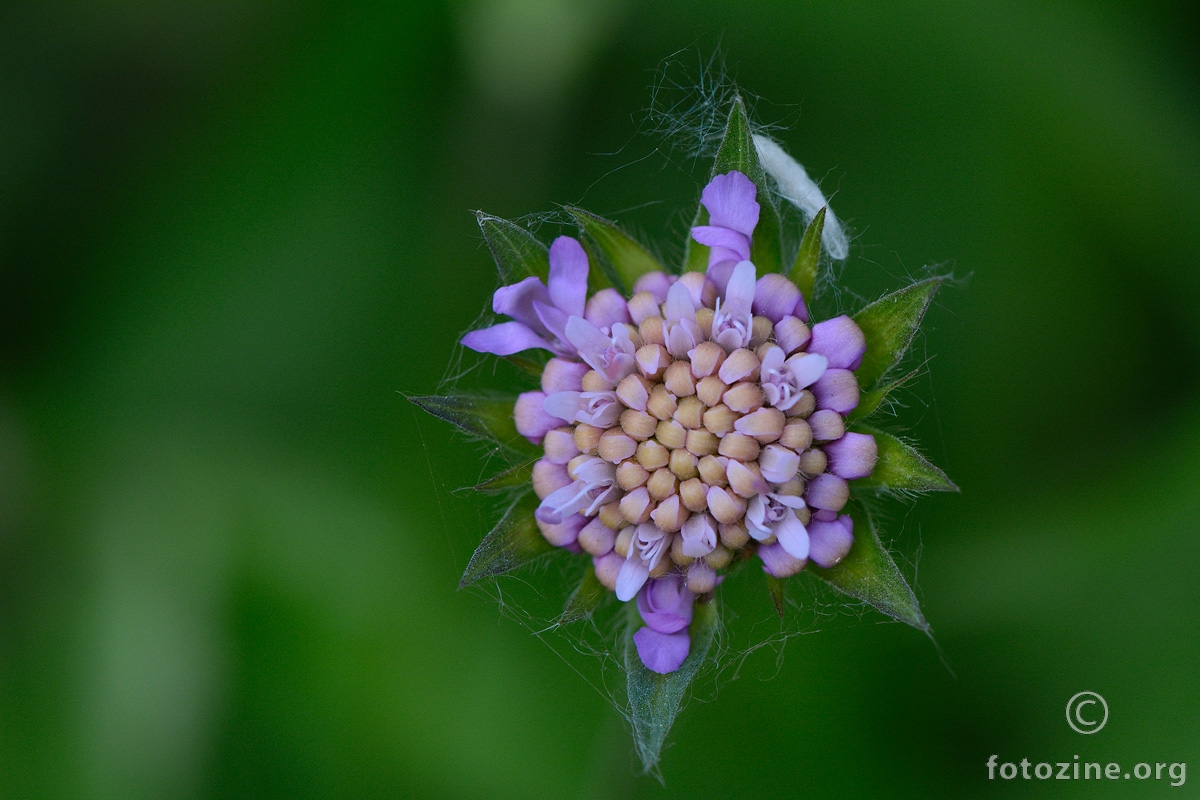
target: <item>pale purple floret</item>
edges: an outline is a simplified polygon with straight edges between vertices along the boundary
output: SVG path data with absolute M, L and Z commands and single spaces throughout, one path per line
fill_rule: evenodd
M 681 280 L 670 287 L 664 307 L 664 331 L 668 350 L 675 358 L 684 358 L 705 338 L 696 320 L 696 306 L 688 289 Z
M 474 350 L 503 356 L 535 348 L 547 349 L 559 355 L 573 356 L 577 348 L 568 341 L 565 328 L 569 317 L 584 315 L 587 286 L 588 263 L 586 254 L 578 241 L 570 237 L 561 236 L 553 242 L 549 254 L 549 272 L 547 284 L 534 277 L 527 278 L 514 285 L 500 287 L 493 296 L 493 311 L 515 320 L 468 333 L 462 340 L 462 344 Z
M 849 515 L 842 515 L 831 521 L 813 519 L 808 528 L 810 539 L 810 559 L 822 567 L 829 568 L 841 562 L 848 553 L 853 543 L 853 521 Z
M 718 532 L 715 520 L 707 513 L 692 514 L 683 524 L 681 532 L 683 554 L 691 558 L 702 558 L 712 553 L 717 544 Z
M 572 483 L 555 491 L 543 499 L 534 516 L 540 521 L 551 525 L 560 523 L 570 516 L 581 512 L 585 515 L 592 515 L 614 495 L 620 490 L 615 485 L 615 466 L 593 455 L 574 469 Z
M 678 279 L 674 276 L 670 276 L 661 271 L 652 271 L 639 277 L 635 283 L 633 293 L 644 292 L 649 292 L 660 305 L 665 301 L 670 287 Z
M 860 398 L 860 392 L 856 376 L 850 370 L 828 368 L 812 387 L 818 409 L 829 409 L 844 415 L 856 408 Z
M 613 391 L 587 392 L 564 391 L 548 395 L 543 404 L 546 413 L 560 420 L 571 422 L 580 422 L 603 428 L 608 428 L 615 424 L 625 407 Z
M 820 409 L 813 413 L 808 420 L 815 441 L 832 441 L 841 438 L 845 433 L 845 418 L 837 412 L 830 409 Z
M 758 548 L 757 553 L 763 563 L 764 571 L 777 578 L 785 578 L 796 574 L 803 570 L 807 563 L 807 559 L 798 559 L 789 554 L 780 543 L 776 542 L 770 545 L 763 545 Z
M 647 668 L 656 673 L 667 674 L 676 671 L 686 658 L 690 649 L 690 639 L 687 628 L 692 620 L 695 596 L 678 576 L 670 575 L 648 582 L 637 595 L 638 611 L 647 625 L 634 633 L 634 641 L 640 659 Z
M 532 443 L 540 444 L 548 432 L 561 425 L 561 420 L 547 413 L 544 409 L 544 401 L 546 396 L 542 391 L 520 393 L 514 406 L 514 421 L 518 432 Z
M 745 518 L 747 531 L 751 537 L 758 541 L 762 541 L 774 535 L 788 554 L 797 559 L 807 559 L 809 546 L 806 528 L 796 515 L 794 510 L 806 506 L 803 498 L 787 495 L 771 493 L 766 495 L 757 495 L 749 500 Z
M 722 296 L 717 299 L 712 326 L 712 338 L 728 352 L 747 346 L 753 334 L 752 306 L 755 290 L 755 265 L 748 261 L 741 261 L 734 269 Z
M 848 481 L 869 476 L 873 470 L 878 458 L 877 443 L 872 435 L 849 432 L 840 438 L 825 445 L 823 449 L 828 459 L 829 471 Z
M 627 303 L 620 293 L 611 288 L 605 288 L 595 293 L 587 302 L 585 307 L 584 318 L 600 329 L 610 329 L 617 323 L 623 323 L 628 324 L 632 322 Z
M 670 538 L 652 522 L 646 522 L 637 526 L 632 537 L 626 559 L 617 578 L 616 593 L 619 600 L 626 602 L 634 597 L 649 577 L 649 572 L 659 564 L 669 551 Z
M 539 529 L 546 541 L 554 546 L 565 548 L 578 553 L 577 537 L 588 521 L 580 514 L 573 514 L 557 522 L 548 522 L 540 519 L 536 520 Z
M 827 472 L 816 476 L 807 482 L 804 499 L 809 507 L 836 512 L 842 510 L 849 498 L 849 488 L 845 479 Z
M 825 356 L 828 360 L 830 368 L 855 370 L 860 366 L 866 347 L 866 339 L 858 325 L 848 316 L 842 315 L 813 325 L 811 332 L 811 341 L 807 348 L 810 353 L 818 353 Z
M 757 280 L 752 310 L 754 314 L 768 317 L 774 323 L 778 323 L 788 316 L 801 316 L 796 313 L 798 307 L 803 309 L 803 302 L 800 291 L 793 283 L 782 275 L 770 272 Z
M 611 331 L 602 330 L 582 317 L 571 316 L 565 326 L 565 336 L 578 352 L 580 357 L 602 376 L 606 381 L 615 386 L 622 379 L 637 369 L 634 356 L 636 349 L 630 339 L 630 327 L 619 322 L 613 325 Z
M 575 361 L 570 361 L 558 358 L 550 358 L 542 372 L 541 381 L 542 391 L 548 395 L 564 391 L 582 391 L 582 378 L 589 370 L 588 365 Z
M 776 346 L 771 346 L 764 355 L 761 364 L 761 383 L 767 403 L 783 411 L 790 409 L 798 400 L 801 391 L 819 380 L 826 370 L 826 360 L 824 356 L 808 353 L 798 353 L 785 359 L 783 350 Z
M 793 316 L 787 316 L 775 325 L 775 335 L 777 343 L 783 350 L 786 356 L 792 354 L 807 344 L 811 338 L 811 332 L 801 317 Z
M 707 275 L 716 285 L 718 291 L 724 293 L 731 274 L 737 264 L 750 258 L 752 235 L 759 218 L 760 207 L 756 200 L 756 187 L 745 175 L 736 170 L 713 178 L 702 192 L 701 202 L 709 212 L 709 225 L 692 227 L 692 236 L 697 242 L 711 247 Z
M 762 449 L 759 458 L 759 465 L 764 479 L 775 484 L 782 484 L 791 480 L 797 473 L 800 462 L 800 456 L 794 451 L 777 444 L 772 444 Z

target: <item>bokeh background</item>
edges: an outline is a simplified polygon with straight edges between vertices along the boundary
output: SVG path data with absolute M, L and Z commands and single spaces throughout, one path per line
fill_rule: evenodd
M 0 796 L 18 798 L 443 798 L 1195 796 L 1200 776 L 1200 491 L 1200 24 L 1192 2 L 623 2 L 616 0 L 295 3 L 5 3 L 0 10 Z M 808 620 L 804 634 L 703 682 L 676 725 L 659 781 L 640 775 L 621 716 L 572 667 L 485 594 L 455 587 L 495 508 L 454 491 L 486 473 L 486 454 L 411 407 L 398 392 L 431 393 L 496 283 L 470 211 L 515 217 L 573 202 L 618 219 L 674 255 L 709 164 L 668 148 L 647 117 L 664 60 L 690 75 L 719 48 L 758 116 L 821 181 L 856 237 L 844 282 L 866 299 L 935 264 L 963 279 L 942 291 L 916 348 L 928 367 L 897 419 L 964 490 L 891 510 L 886 526 L 948 662 L 923 635 L 868 611 Z M 994 752 L 1003 761 L 1189 762 L 1190 781 L 988 782 L 984 762 Z M 1084 689 L 1104 695 L 1112 715 L 1102 733 L 1082 738 L 1064 724 L 1066 699 Z M 764 603 L 737 622 L 779 632 Z

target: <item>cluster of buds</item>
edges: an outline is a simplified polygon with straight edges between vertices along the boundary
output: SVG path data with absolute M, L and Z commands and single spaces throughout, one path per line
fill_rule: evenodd
M 462 344 L 480 351 L 507 356 L 535 346 L 553 352 L 541 376 L 541 391 L 521 394 L 513 411 L 517 430 L 545 452 L 533 467 L 532 483 L 540 502 L 534 518 L 549 544 L 591 554 L 597 578 L 623 602 L 636 598 L 646 625 L 634 637 L 643 664 L 663 674 L 677 669 L 690 651 L 686 626 L 694 599 L 712 591 L 730 562 L 757 554 L 767 572 L 780 579 L 797 573 L 810 561 L 828 569 L 843 559 L 854 541 L 852 518 L 841 513 L 849 498 L 848 481 L 870 476 L 879 454 L 873 435 L 846 431 L 845 416 L 859 404 L 860 389 L 855 374 L 867 346 L 862 330 L 846 315 L 810 325 L 802 291 L 777 272 L 759 276 L 750 258 L 752 238 L 760 213 L 755 183 L 739 171 L 716 175 L 701 196 L 710 224 L 692 228 L 692 238 L 710 248 L 707 272 L 643 274 L 627 300 L 610 287 L 587 297 L 588 256 L 578 240 L 560 236 L 550 248 L 548 281 L 533 277 L 496 291 L 493 310 L 513 320 L 466 335 Z

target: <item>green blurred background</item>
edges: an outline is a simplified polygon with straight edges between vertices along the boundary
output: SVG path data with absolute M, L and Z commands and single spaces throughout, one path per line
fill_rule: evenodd
M 1200 22 L 1193 2 L 654 2 L 535 0 L 322 4 L 227 2 L 4 3 L 0 21 L 0 796 L 17 798 L 382 797 L 446 798 L 1200 796 L 1200 581 L 1200 73 Z M 690 72 L 719 46 L 761 120 L 788 126 L 777 135 L 822 183 L 857 238 L 843 279 L 868 298 L 935 263 L 967 280 L 944 290 L 916 347 L 928 366 L 898 419 L 964 490 L 891 509 L 887 526 L 951 668 L 923 635 L 869 612 L 817 618 L 782 651 L 764 649 L 702 686 L 677 723 L 663 766 L 664 785 L 641 775 L 620 715 L 562 659 L 483 593 L 456 591 L 457 579 L 495 509 L 454 491 L 487 472 L 481 451 L 410 407 L 397 392 L 430 393 L 496 284 L 470 210 L 514 217 L 572 202 L 618 219 L 675 254 L 708 166 L 642 132 L 662 60 Z M 1166 781 L 988 782 L 984 762 L 994 752 L 1003 761 L 1187 762 L 1196 774 L 1176 790 Z M 1102 693 L 1112 712 L 1103 732 L 1083 738 L 1064 724 L 1066 699 L 1083 689 Z M 769 634 L 780 627 L 760 604 L 732 623 Z

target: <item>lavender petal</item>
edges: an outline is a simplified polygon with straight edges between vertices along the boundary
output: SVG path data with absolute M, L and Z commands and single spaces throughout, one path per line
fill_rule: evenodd
M 661 674 L 668 674 L 677 670 L 686 659 L 690 648 L 690 636 L 686 630 L 671 634 L 663 634 L 646 627 L 635 632 L 633 638 L 640 659 L 649 671 Z

